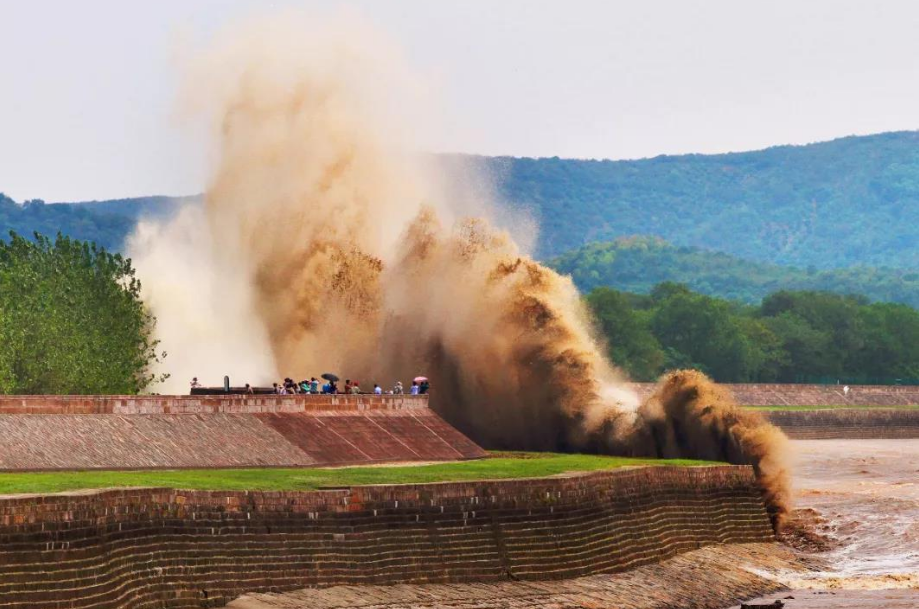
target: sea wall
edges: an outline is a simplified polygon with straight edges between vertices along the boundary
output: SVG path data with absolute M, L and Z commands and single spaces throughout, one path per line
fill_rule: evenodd
M 436 461 L 484 458 L 484 451 L 428 408 L 425 397 L 320 396 L 170 397 L 29 396 L 0 398 L 0 471 L 99 469 L 211 468 L 238 467 L 286 467 L 365 464 L 407 461 Z
M 247 395 L 230 394 L 201 396 L 179 395 L 0 395 L 0 414 L 200 414 L 305 413 L 331 411 L 344 412 L 375 410 L 411 410 L 428 409 L 428 395 L 315 395 L 311 394 L 289 395 Z
M 851 385 L 848 392 L 844 392 L 844 385 L 780 384 L 720 384 L 733 394 L 738 404 L 746 406 L 780 406 L 784 405 L 821 406 L 896 406 L 919 405 L 919 385 L 895 386 Z M 643 397 L 649 397 L 657 386 L 653 383 L 632 383 L 631 386 Z
M 836 408 L 819 410 L 777 410 L 763 413 L 771 422 L 778 426 L 792 439 L 912 439 L 919 438 L 919 409 L 893 409 L 879 408 L 865 409 Z
M 195 492 L 164 489 L 135 489 L 76 494 L 0 498 L 0 609 L 194 608 L 221 605 L 244 593 L 343 584 L 377 584 L 561 579 L 622 571 L 712 544 L 771 541 L 772 531 L 751 469 L 740 465 L 698 468 L 643 468 L 539 479 L 412 485 L 358 487 L 310 492 Z

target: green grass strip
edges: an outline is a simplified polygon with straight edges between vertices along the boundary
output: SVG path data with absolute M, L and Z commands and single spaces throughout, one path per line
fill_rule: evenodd
M 632 466 L 701 466 L 717 464 L 713 462 L 678 459 L 643 459 L 590 455 L 542 453 L 493 453 L 489 459 L 411 466 L 324 468 L 275 468 L 241 469 L 24 472 L 0 473 L 0 494 L 49 493 L 74 490 L 135 486 L 206 490 L 313 490 L 325 487 L 342 487 L 360 485 L 417 483 L 541 477 L 574 472 L 586 472 Z

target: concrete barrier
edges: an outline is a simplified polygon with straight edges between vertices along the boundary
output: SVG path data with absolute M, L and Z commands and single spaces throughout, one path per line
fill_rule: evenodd
M 0 609 L 90 609 L 191 608 L 219 606 L 244 593 L 343 584 L 377 584 L 561 579 L 626 570 L 712 544 L 772 541 L 772 531 L 751 468 L 737 465 L 699 468 L 643 468 L 539 479 L 364 487 L 311 492 L 195 492 L 166 489 L 132 489 L 73 494 L 0 498 Z

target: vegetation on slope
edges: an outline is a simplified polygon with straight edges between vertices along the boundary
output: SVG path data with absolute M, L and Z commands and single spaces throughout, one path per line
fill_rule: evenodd
M 712 462 L 675 459 L 639 459 L 593 455 L 538 453 L 497 453 L 490 459 L 471 461 L 386 467 L 233 469 L 114 471 L 85 471 L 0 473 L 0 494 L 61 492 L 68 490 L 138 486 L 204 490 L 313 490 L 321 488 L 379 484 L 396 484 L 542 477 L 572 472 L 586 472 L 632 466 L 651 466 L 668 465 L 687 466 L 708 465 Z
M 919 266 L 919 205 L 919 132 L 900 132 L 860 137 L 850 137 L 804 146 L 781 146 L 758 151 L 731 154 L 667 156 L 631 161 L 591 161 L 550 159 L 483 158 L 479 160 L 494 173 L 502 198 L 530 207 L 542 229 L 536 254 L 547 259 L 584 244 L 637 234 L 659 236 L 675 244 L 722 251 L 748 259 L 805 267 L 830 268 L 858 265 L 908 268 Z
M 149 369 L 156 356 L 152 331 L 154 320 L 141 301 L 140 288 L 130 261 L 92 245 L 60 236 L 54 241 L 37 234 L 31 241 L 12 233 L 8 242 L 0 242 L 0 392 L 18 394 L 130 394 L 140 392 L 154 379 Z
M 585 297 L 608 344 L 610 358 L 636 380 L 655 380 L 663 371 L 676 368 L 697 368 L 720 382 L 831 382 L 866 383 L 915 382 L 919 377 L 919 311 L 903 304 L 869 303 L 866 298 L 817 292 L 780 291 L 765 297 L 760 305 L 752 306 L 699 294 L 680 284 L 662 283 L 646 296 L 599 287 Z
M 648 294 L 656 284 L 669 281 L 683 283 L 695 292 L 754 304 L 770 293 L 781 290 L 800 290 L 823 291 L 841 294 L 863 294 L 873 301 L 899 302 L 919 307 L 919 273 L 909 269 L 858 267 L 843 269 L 818 270 L 812 267 L 807 270 L 741 259 L 731 255 L 691 246 L 676 246 L 656 237 L 623 237 L 613 241 L 593 243 L 566 253 L 550 261 L 550 266 L 565 274 L 571 275 L 579 289 L 586 293 L 597 287 L 609 287 L 630 292 Z
M 68 205 L 49 205 L 40 200 L 28 201 L 20 205 L 0 192 L 0 235 L 6 235 L 11 231 L 28 236 L 36 232 L 44 234 L 55 234 L 60 232 L 72 238 L 97 243 L 101 247 L 111 250 L 116 250 L 122 247 L 125 238 L 136 224 L 136 217 L 120 214 L 99 214 L 88 208 Z
M 460 167 L 460 180 L 470 163 L 492 175 L 500 198 L 528 208 L 541 226 L 536 257 L 548 259 L 588 243 L 633 235 L 659 236 L 678 246 L 696 246 L 753 260 L 817 269 L 856 266 L 911 268 L 919 265 L 919 131 L 846 138 L 804 146 L 781 146 L 758 151 L 729 154 L 668 156 L 629 161 L 608 161 L 487 157 L 443 157 Z M 139 215 L 164 215 L 190 199 L 159 197 L 62 205 L 17 206 L 4 196 L 0 205 L 0 235 L 12 228 L 23 234 L 60 231 L 75 238 L 94 241 L 110 249 L 120 247 Z

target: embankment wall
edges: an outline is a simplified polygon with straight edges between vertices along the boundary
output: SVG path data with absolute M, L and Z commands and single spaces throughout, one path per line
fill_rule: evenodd
M 557 579 L 621 571 L 711 544 L 770 541 L 773 534 L 751 469 L 740 465 L 697 468 L 643 468 L 539 479 L 391 486 L 372 486 L 310 492 L 195 492 L 164 489 L 132 489 L 78 494 L 0 498 L 0 609 L 192 608 L 222 605 L 242 593 L 345 584 L 456 582 Z
M 723 384 L 734 396 L 738 404 L 745 406 L 834 406 L 830 409 L 808 410 L 781 410 L 763 411 L 764 415 L 793 439 L 900 439 L 919 438 L 919 408 L 903 408 L 919 404 L 919 386 L 876 386 L 854 385 L 846 393 L 841 385 L 761 384 Z M 633 387 L 644 398 L 650 397 L 655 387 L 654 383 L 634 383 Z
M 277 413 L 347 412 L 389 410 L 428 410 L 428 395 L 302 395 L 242 395 L 231 394 L 202 396 L 178 395 L 0 395 L 0 414 L 212 414 L 216 413 L 231 414 Z
M 224 467 L 283 467 L 368 464 L 385 462 L 458 460 L 484 457 L 484 451 L 428 408 L 426 397 L 332 396 L 154 396 L 19 396 L 0 399 L 0 471 L 89 469 L 219 468 Z
M 738 404 L 746 406 L 781 406 L 785 405 L 804 406 L 898 406 L 919 405 L 919 386 L 911 385 L 907 386 L 857 385 L 849 386 L 849 392 L 844 392 L 844 385 L 783 384 L 725 384 L 720 385 L 731 391 Z M 632 383 L 631 386 L 643 397 L 649 397 L 657 386 L 653 383 Z
M 763 413 L 771 422 L 779 427 L 792 439 L 912 439 L 919 438 L 919 409 L 886 409 L 882 408 L 862 409 L 835 408 L 820 410 L 771 411 Z

